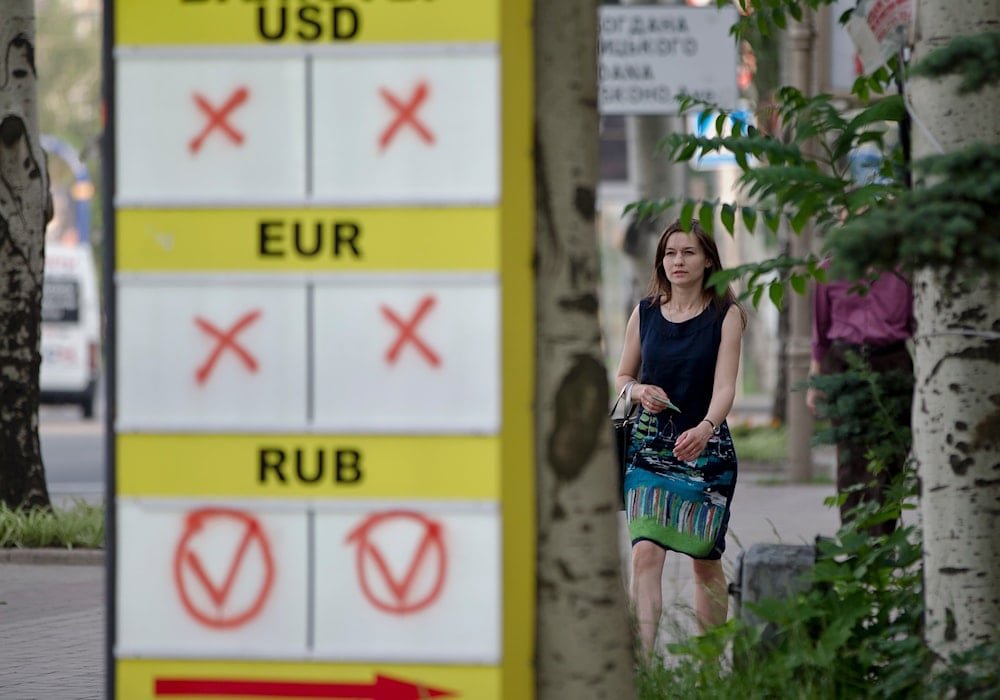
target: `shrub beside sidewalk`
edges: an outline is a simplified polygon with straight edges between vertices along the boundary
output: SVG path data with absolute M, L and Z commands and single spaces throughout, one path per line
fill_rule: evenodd
M 54 508 L 50 511 L 39 509 L 26 510 L 12 509 L 0 503 L 0 548 L 33 548 L 98 549 L 104 546 L 105 515 L 103 505 L 90 504 L 83 501 L 76 501 L 70 508 Z

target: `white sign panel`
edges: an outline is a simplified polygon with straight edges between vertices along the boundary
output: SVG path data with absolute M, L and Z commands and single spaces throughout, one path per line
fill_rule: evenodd
M 212 282 L 134 279 L 119 283 L 117 338 L 118 376 L 118 430 L 151 429 L 179 429 L 198 430 L 301 429 L 306 420 L 307 350 L 306 290 L 304 285 L 259 285 Z
M 498 512 L 426 512 L 397 507 L 386 510 L 357 514 L 317 513 L 316 541 L 324 544 L 317 553 L 316 580 L 316 653 L 320 656 L 349 660 L 438 661 L 494 664 L 500 661 L 501 616 L 500 523 Z
M 495 280 L 467 281 L 442 279 L 422 281 L 381 280 L 349 287 L 316 284 L 314 304 L 316 345 L 315 418 L 316 426 L 338 432 L 435 433 L 496 433 L 499 429 L 500 391 L 499 289 Z
M 735 40 L 728 32 L 738 17 L 735 8 L 711 9 L 676 7 L 637 6 L 623 7 L 603 5 L 599 8 L 600 26 L 599 49 L 599 111 L 603 114 L 674 114 L 678 112 L 677 98 L 685 94 L 729 110 L 737 106 L 737 53 Z
M 318 510 L 304 502 L 237 504 L 120 499 L 117 504 L 119 561 L 128 563 L 117 568 L 117 656 L 126 657 L 286 658 L 346 661 L 455 662 L 495 664 L 501 660 L 501 522 L 496 504 L 460 503 L 326 506 Z
M 913 11 L 913 0 L 860 0 L 847 25 L 847 30 L 853 40 L 864 65 L 865 73 L 872 73 L 900 51 L 906 44 Z
M 118 498 L 117 519 L 117 653 L 119 657 L 151 656 L 186 657 L 210 655 L 238 658 L 243 656 L 302 655 L 307 652 L 307 514 L 302 512 L 267 511 L 258 507 L 253 512 L 225 506 L 142 503 Z
M 252 204 L 302 198 L 306 195 L 305 66 L 301 59 L 265 59 L 249 56 L 238 59 L 126 56 L 118 60 L 117 147 L 117 203 L 119 207 L 134 205 L 218 203 L 222 202 Z
M 493 204 L 499 201 L 499 68 L 496 54 L 461 56 L 340 57 L 316 58 L 313 65 L 314 137 L 313 179 L 314 196 L 317 201 L 379 203 Z

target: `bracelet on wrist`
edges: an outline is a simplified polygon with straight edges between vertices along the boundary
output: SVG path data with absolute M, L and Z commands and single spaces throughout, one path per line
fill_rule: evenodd
M 718 433 L 718 426 L 710 419 L 706 417 L 707 418 L 703 418 L 701 422 L 705 422 L 709 424 L 711 427 L 713 431 L 713 433 Z

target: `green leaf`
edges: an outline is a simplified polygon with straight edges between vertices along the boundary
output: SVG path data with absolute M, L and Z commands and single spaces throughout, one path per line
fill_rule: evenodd
M 717 112 L 715 118 L 714 123 L 715 133 L 720 136 L 723 134 L 726 121 L 726 112 Z
M 768 19 L 764 13 L 754 13 L 750 17 L 756 16 L 757 28 L 758 32 L 763 36 L 769 36 L 771 28 Z
M 720 216 L 723 224 L 727 231 L 732 235 L 734 235 L 735 221 L 735 214 L 736 208 L 732 205 L 727 203 L 722 205 Z
M 739 150 L 734 152 L 734 158 L 741 169 L 745 171 L 749 170 L 748 162 L 747 161 L 745 151 Z
M 802 206 L 791 219 L 791 224 L 794 231 L 798 234 L 800 234 L 812 216 L 813 212 L 812 207 Z
M 774 281 L 768 287 L 768 293 L 771 301 L 777 309 L 782 310 L 782 303 L 785 291 L 784 286 L 781 282 Z
M 713 235 L 714 223 L 714 208 L 711 203 L 704 202 L 701 207 L 699 213 L 699 220 L 703 229 L 710 235 Z
M 686 231 L 690 230 L 691 225 L 694 215 L 695 202 L 691 200 L 687 200 L 682 207 L 679 219 L 680 221 L 681 228 Z
M 797 274 L 793 274 L 790 278 L 790 283 L 795 292 L 801 295 L 806 294 L 807 285 L 807 281 L 804 276 Z
M 905 116 L 906 110 L 902 96 L 898 95 L 892 95 L 880 100 L 858 113 L 847 125 L 847 131 L 859 131 L 862 127 L 887 121 L 898 122 Z
M 760 286 L 753 290 L 752 300 L 752 304 L 755 309 L 759 308 L 759 305 L 765 288 L 764 286 Z
M 764 217 L 765 223 L 770 230 L 776 233 L 779 233 L 781 216 L 780 212 L 776 209 L 764 211 Z
M 692 140 L 685 144 L 679 154 L 674 157 L 674 160 L 678 162 L 691 160 L 694 157 L 698 150 L 698 143 Z
M 757 211 L 752 207 L 742 207 L 742 214 L 745 227 L 750 233 L 754 233 L 756 229 Z

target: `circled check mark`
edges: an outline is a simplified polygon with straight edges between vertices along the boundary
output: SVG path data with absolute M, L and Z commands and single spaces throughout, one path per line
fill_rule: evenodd
M 268 599 L 274 579 L 274 564 L 266 534 L 257 519 L 250 514 L 235 510 L 219 508 L 207 508 L 191 512 L 186 519 L 185 528 L 177 547 L 174 559 L 174 579 L 181 602 L 189 615 L 205 626 L 218 629 L 239 627 L 257 616 Z M 207 530 L 209 534 L 209 541 L 220 532 L 234 532 L 238 540 L 234 549 L 223 548 L 212 552 L 224 562 L 228 562 L 219 585 L 211 579 L 202 562 L 207 550 L 201 549 L 201 556 L 195 551 L 198 541 Z M 260 566 L 247 564 L 252 546 L 258 555 L 256 559 Z
M 216 606 L 221 608 L 228 598 L 233 585 L 247 551 L 254 539 L 259 536 L 257 523 L 248 523 L 243 538 L 237 548 L 233 559 L 221 587 L 216 587 L 205 570 L 197 554 L 189 549 L 186 556 L 186 562 L 205 589 L 209 596 Z
M 356 558 L 359 578 L 364 595 L 374 606 L 386 612 L 397 614 L 411 614 L 427 608 L 439 597 L 446 581 L 447 557 L 444 544 L 444 534 L 442 525 L 418 513 L 400 510 L 374 514 L 348 535 L 347 542 L 355 541 L 358 546 Z M 400 580 L 393 574 L 384 556 L 372 540 L 373 532 L 381 523 L 407 521 L 422 531 L 422 537 Z M 366 560 L 370 560 L 391 595 L 392 600 L 386 600 L 373 591 L 367 571 Z M 420 571 L 433 566 L 430 583 L 420 597 L 412 594 Z

